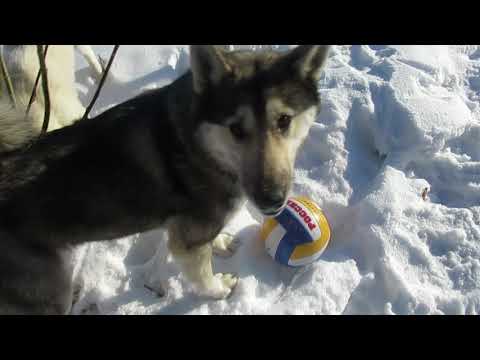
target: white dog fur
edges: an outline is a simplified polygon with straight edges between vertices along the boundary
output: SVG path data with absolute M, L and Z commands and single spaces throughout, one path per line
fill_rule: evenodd
M 44 117 L 44 98 L 40 82 L 37 88 L 36 98 L 30 109 L 28 119 L 19 122 L 19 113 L 25 114 L 39 69 L 39 64 L 36 45 L 4 45 L 4 57 L 14 90 L 18 108 L 14 110 L 4 90 L 0 102 L 0 151 L 9 151 L 21 146 L 40 133 Z M 75 85 L 75 48 L 86 59 L 93 73 L 94 78 L 99 79 L 103 72 L 102 67 L 91 47 L 87 45 L 49 45 L 46 60 L 51 108 L 48 132 L 67 126 L 84 116 L 85 108 L 80 102 Z

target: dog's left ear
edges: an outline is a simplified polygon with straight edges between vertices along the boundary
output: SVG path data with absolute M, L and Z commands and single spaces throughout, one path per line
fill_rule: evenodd
M 231 70 L 231 68 L 225 59 L 224 51 L 213 45 L 191 45 L 190 48 L 191 66 L 193 77 L 193 83 L 195 92 L 200 94 L 206 90 L 209 86 L 218 84 Z
M 286 60 L 293 68 L 302 79 L 312 80 L 316 82 L 319 80 L 329 54 L 330 49 L 330 45 L 300 45 L 286 55 Z

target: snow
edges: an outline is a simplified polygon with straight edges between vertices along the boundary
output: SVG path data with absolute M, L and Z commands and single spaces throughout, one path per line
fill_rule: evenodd
M 221 301 L 213 301 L 196 295 L 168 254 L 163 230 L 132 236 L 112 242 L 94 243 L 79 249 L 76 276 L 84 281 L 84 288 L 73 312 L 77 314 L 459 314 L 479 314 L 480 308 L 480 46 L 335 46 L 320 84 L 323 108 L 298 159 L 295 177 L 295 192 L 310 197 L 322 207 L 332 226 L 332 242 L 320 261 L 301 269 L 290 269 L 275 263 L 267 254 L 258 238 L 261 216 L 247 204 L 226 230 L 236 235 L 241 245 L 231 259 L 214 258 L 214 271 L 236 273 L 241 280 L 231 297 Z M 146 89 L 165 86 L 188 69 L 188 47 L 183 45 L 154 46 L 121 46 L 113 67 L 114 76 L 107 84 L 94 111 L 97 113 Z M 92 95 L 93 88 L 86 78 L 85 63 L 78 57 L 78 88 L 85 103 Z M 94 46 L 95 51 L 107 59 L 113 46 Z M 241 47 L 285 49 L 289 46 L 250 45 Z

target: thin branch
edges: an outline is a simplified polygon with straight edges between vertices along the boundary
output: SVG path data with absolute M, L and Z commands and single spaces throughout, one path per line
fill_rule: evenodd
M 41 135 L 42 136 L 47 132 L 49 123 L 50 115 L 50 98 L 48 86 L 48 77 L 44 53 L 42 45 L 37 45 L 37 53 L 39 61 L 41 73 L 42 73 L 42 87 L 44 95 L 44 102 L 45 108 L 44 119 L 42 128 Z
M 87 108 L 83 117 L 83 120 L 87 119 L 89 114 L 93 107 L 97 99 L 104 84 L 110 69 L 115 57 L 120 45 L 115 45 L 113 50 L 106 68 L 102 76 L 102 78 L 94 96 L 92 100 Z
M 2 76 L 4 79 L 10 99 L 14 108 L 16 108 L 16 100 L 12 83 L 3 57 L 3 53 L 0 52 L 0 65 Z
M 30 109 L 32 105 L 35 100 L 36 96 L 36 89 L 37 89 L 41 74 L 41 68 L 39 68 L 36 79 L 29 101 L 26 111 L 26 116 L 28 116 Z M 43 56 L 45 60 L 46 58 L 47 53 L 49 46 L 49 45 L 46 45 L 45 48 L 44 54 Z

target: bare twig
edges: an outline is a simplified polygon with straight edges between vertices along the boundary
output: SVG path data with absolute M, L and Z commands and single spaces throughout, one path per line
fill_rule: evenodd
M 102 76 L 102 78 L 92 100 L 87 108 L 83 117 L 84 120 L 88 118 L 88 116 L 94 105 L 98 97 L 106 79 L 117 52 L 119 47 L 119 45 L 115 45 L 107 65 Z
M 16 100 L 12 83 L 3 57 L 3 55 L 0 51 L 0 64 L 2 76 L 4 79 L 10 99 L 14 108 L 16 108 Z
M 48 85 L 48 77 L 46 65 L 45 61 L 45 57 L 42 45 L 37 45 L 37 53 L 39 61 L 41 73 L 42 73 L 42 87 L 44 95 L 44 103 L 45 107 L 44 118 L 41 134 L 41 136 L 47 132 L 49 123 L 50 115 L 50 99 Z
M 32 90 L 31 96 L 28 103 L 26 111 L 26 116 L 28 116 L 30 109 L 32 105 L 35 100 L 36 96 L 36 89 L 37 89 L 41 74 L 41 68 L 39 68 L 34 86 Z M 43 55 L 44 59 L 46 59 L 47 51 L 48 51 L 49 45 L 47 45 L 46 44 L 44 53 Z

